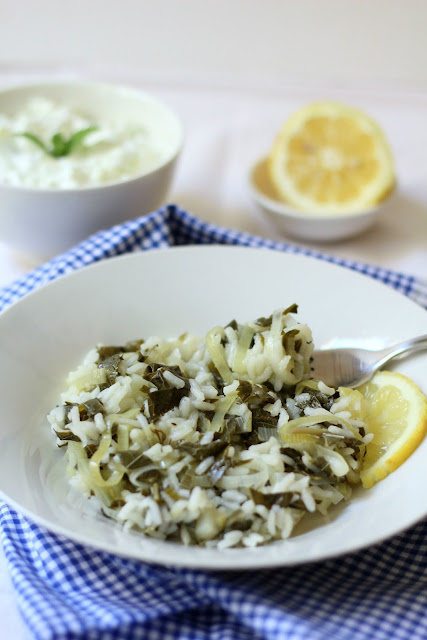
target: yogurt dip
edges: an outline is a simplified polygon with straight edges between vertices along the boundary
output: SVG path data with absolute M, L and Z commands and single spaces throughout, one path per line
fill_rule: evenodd
M 108 120 L 94 122 L 85 112 L 40 96 L 30 100 L 12 116 L 0 113 L 0 184 L 21 187 L 45 189 L 76 189 L 120 182 L 153 170 L 166 159 L 169 150 L 156 139 L 150 128 L 118 121 Z M 69 155 L 57 158 L 51 157 L 30 140 L 16 134 L 31 132 L 48 145 L 53 135 L 59 132 L 67 138 L 77 131 L 92 126 L 98 127 L 94 131 L 88 134 L 81 145 Z

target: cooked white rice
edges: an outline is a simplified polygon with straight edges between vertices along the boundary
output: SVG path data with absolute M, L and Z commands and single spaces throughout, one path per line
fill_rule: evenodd
M 103 513 L 125 526 L 160 539 L 217 547 L 254 546 L 289 537 L 304 514 L 316 512 L 326 514 L 330 506 L 350 497 L 352 484 L 359 482 L 359 470 L 369 436 L 364 422 L 363 399 L 359 392 L 342 388 L 337 390 L 310 378 L 310 359 L 313 348 L 311 329 L 295 320 L 296 304 L 288 309 L 275 311 L 271 316 L 243 325 L 232 322 L 227 326 L 213 328 L 203 339 L 186 333 L 175 340 L 152 337 L 120 347 L 98 347 L 90 351 L 76 371 L 70 373 L 60 404 L 47 416 L 59 445 L 65 449 L 71 485 L 98 502 Z

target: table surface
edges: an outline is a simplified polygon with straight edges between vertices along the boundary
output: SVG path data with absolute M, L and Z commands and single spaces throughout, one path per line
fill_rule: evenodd
M 216 87 L 204 85 L 201 79 L 179 85 L 151 78 L 132 82 L 166 100 L 181 116 L 186 130 L 186 141 L 168 200 L 207 221 L 277 240 L 322 251 L 331 255 L 365 262 L 427 279 L 427 129 L 425 125 L 427 109 L 427 92 L 389 87 L 333 86 L 323 83 L 308 87 L 294 85 L 287 88 L 266 85 L 260 80 L 259 84 L 249 86 L 218 82 Z M 247 186 L 248 169 L 256 159 L 266 154 L 282 122 L 297 108 L 308 102 L 319 99 L 340 100 L 363 108 L 379 122 L 389 138 L 395 159 L 398 183 L 396 197 L 390 211 L 371 229 L 357 237 L 333 244 L 302 243 L 282 235 L 251 200 Z M 24 639 L 26 632 L 18 615 L 10 581 L 3 558 L 0 553 L 0 616 L 4 638 Z M 0 288 L 24 275 L 38 264 L 34 258 L 17 254 L 0 241 Z M 29 78 L 9 76 L 0 80 L 0 85 L 22 82 Z

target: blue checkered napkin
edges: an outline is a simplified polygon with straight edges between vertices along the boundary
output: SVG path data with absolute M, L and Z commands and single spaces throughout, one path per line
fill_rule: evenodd
M 299 248 L 289 244 L 275 242 L 229 229 L 222 228 L 202 221 L 173 205 L 169 206 L 148 216 L 142 217 L 104 231 L 99 232 L 68 252 L 57 257 L 0 291 L 0 311 L 29 292 L 64 274 L 69 273 L 94 262 L 113 256 L 135 251 L 182 245 L 207 244 L 223 244 L 267 248 L 315 257 L 352 269 L 381 281 L 410 297 L 427 309 L 427 282 L 405 274 L 349 260 L 327 256 L 317 251 Z
M 101 640 L 366 640 L 427 640 L 427 520 L 388 541 L 364 551 L 333 560 L 277 570 L 246 572 L 216 573 L 158 567 L 98 552 L 51 533 L 27 520 L 3 502 L 0 506 L 0 534 L 20 611 L 33 637 L 42 640 L 76 639 Z M 151 215 L 99 233 L 67 253 L 56 258 L 0 292 L 0 309 L 4 308 L 30 291 L 61 275 L 98 260 L 130 251 L 187 244 L 241 244 L 315 256 L 353 269 L 385 282 L 427 307 L 427 284 L 409 276 L 330 257 L 207 224 L 172 206 Z
M 427 637 L 427 522 L 420 523 L 405 534 L 368 550 L 333 560 L 277 570 L 247 572 L 215 573 L 161 568 L 97 552 L 50 533 L 26 520 L 3 503 L 0 510 L 3 544 L 21 612 L 34 637 L 39 639 L 148 640 L 423 640 Z

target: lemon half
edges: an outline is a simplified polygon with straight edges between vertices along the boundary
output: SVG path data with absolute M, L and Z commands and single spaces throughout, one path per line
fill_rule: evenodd
M 376 205 L 390 193 L 395 184 L 393 157 L 389 145 L 383 132 L 376 122 L 362 111 L 334 102 L 306 105 L 287 120 L 276 138 L 269 157 L 269 173 L 272 184 L 282 199 L 297 209 L 319 214 L 346 213 L 366 210 Z
M 410 456 L 422 441 L 427 431 L 427 400 L 423 393 L 412 380 L 401 374 L 394 372 L 383 371 L 375 374 L 370 382 L 358 388 L 366 400 L 366 421 L 369 429 L 374 435 L 374 439 L 366 446 L 366 452 L 360 476 L 364 487 L 369 488 L 395 470 Z

